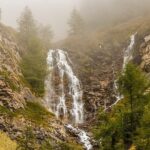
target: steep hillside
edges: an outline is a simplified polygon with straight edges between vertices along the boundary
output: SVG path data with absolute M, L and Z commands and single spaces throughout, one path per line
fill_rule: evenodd
M 101 107 L 107 108 L 116 101 L 116 92 L 114 89 L 114 84 L 122 69 L 124 51 L 128 46 L 130 42 L 130 36 L 135 33 L 137 33 L 135 37 L 135 43 L 133 49 L 133 62 L 139 65 L 148 75 L 150 71 L 150 35 L 150 27 L 149 18 L 138 18 L 111 28 L 105 28 L 102 30 L 93 31 L 85 33 L 82 35 L 70 36 L 59 43 L 55 44 L 54 48 L 64 48 L 68 53 L 62 51 L 53 52 L 52 56 L 56 55 L 54 61 L 58 66 L 55 65 L 53 72 L 55 81 L 54 88 L 56 88 L 57 98 L 61 93 L 61 89 L 63 92 L 62 96 L 66 92 L 70 91 L 74 94 L 67 96 L 67 105 L 72 108 L 69 100 L 75 95 L 75 96 L 81 91 L 72 91 L 68 88 L 69 83 L 73 83 L 75 75 L 72 72 L 72 66 L 74 71 L 78 73 L 78 77 L 82 84 L 83 94 L 85 123 L 80 126 L 86 129 L 92 130 L 93 126 L 99 122 L 99 111 Z M 78 134 L 82 131 L 79 129 L 74 129 L 71 125 L 68 132 L 64 123 L 58 119 L 43 106 L 41 98 L 36 97 L 31 91 L 30 86 L 25 79 L 21 71 L 20 63 L 21 59 L 20 54 L 24 51 L 17 41 L 17 32 L 10 28 L 0 24 L 0 130 L 7 133 L 8 136 L 13 140 L 15 140 L 20 149 L 31 150 L 37 149 L 42 150 L 54 149 L 59 150 L 82 150 L 81 142 L 79 142 Z M 57 72 L 61 73 L 62 70 L 71 78 L 68 83 L 66 79 L 64 85 L 67 87 L 60 86 L 60 82 L 66 77 L 64 76 L 59 80 L 60 73 L 56 76 Z M 75 89 L 81 85 L 78 83 L 75 87 Z M 63 56 L 63 60 L 58 57 L 59 55 Z M 68 54 L 71 58 L 72 64 L 68 57 Z M 60 113 L 62 110 L 62 106 L 60 106 Z M 50 91 L 52 88 L 48 85 Z M 56 102 L 55 98 L 52 103 Z M 69 64 L 66 64 L 68 60 Z M 108 111 L 112 111 L 109 108 Z
M 91 117 L 92 123 L 94 118 L 96 120 L 96 116 L 98 109 L 102 106 L 108 106 L 112 104 L 115 100 L 114 85 L 114 81 L 117 77 L 122 68 L 124 51 L 129 44 L 130 40 L 130 36 L 135 33 L 137 33 L 136 38 L 136 43 L 134 47 L 134 60 L 137 64 L 141 64 L 141 59 L 139 51 L 140 50 L 140 46 L 143 41 L 144 37 L 149 34 L 150 28 L 149 18 L 140 17 L 135 19 L 122 23 L 118 25 L 107 28 L 107 27 L 100 30 L 85 33 L 81 35 L 74 36 L 70 36 L 65 40 L 59 43 L 55 44 L 55 47 L 62 47 L 69 52 L 74 65 L 74 69 L 77 71 L 81 81 L 82 81 L 83 91 L 84 91 L 83 98 L 85 105 L 85 112 L 87 115 L 87 119 L 88 123 Z
M 55 116 L 43 107 L 40 99 L 34 96 L 34 94 L 30 90 L 29 86 L 25 80 L 22 74 L 20 66 L 20 60 L 22 59 L 19 54 L 22 50 L 16 40 L 17 32 L 10 28 L 0 24 L 0 130 L 7 133 L 11 139 L 16 141 L 19 149 L 31 150 L 32 149 L 42 150 L 54 149 L 59 150 L 72 149 L 76 150 L 84 149 L 76 142 L 75 138 L 70 135 L 66 130 L 63 123 L 55 118 Z

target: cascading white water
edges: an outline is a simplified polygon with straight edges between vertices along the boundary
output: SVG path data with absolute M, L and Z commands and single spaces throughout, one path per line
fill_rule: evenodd
M 68 56 L 67 52 L 66 52 L 62 50 L 59 49 L 55 50 L 49 50 L 47 60 L 49 74 L 48 75 L 45 82 L 45 88 L 46 92 L 45 97 L 45 104 L 49 109 L 51 111 L 56 114 L 57 117 L 63 116 L 64 118 L 68 118 L 68 120 L 69 120 L 71 116 L 71 120 L 75 121 L 70 123 L 72 123 L 78 124 L 79 123 L 83 123 L 83 108 L 82 95 L 82 91 L 79 79 L 75 76 L 71 66 L 71 61 Z M 80 141 L 84 146 L 87 150 L 91 150 L 92 146 L 90 142 L 90 138 L 91 137 L 87 136 L 86 132 L 78 128 L 73 127 L 71 124 L 69 124 L 65 127 L 69 130 L 70 130 L 79 137 Z M 66 100 L 68 94 L 72 99 L 71 106 L 73 107 L 69 108 Z M 58 76 L 57 80 L 59 81 L 58 92 L 55 85 L 55 80 L 56 76 Z M 68 84 L 66 85 L 65 82 L 65 77 L 67 77 Z M 67 92 L 66 87 L 68 85 L 69 89 Z
M 91 150 L 93 146 L 92 146 L 90 142 L 90 138 L 86 133 L 86 132 L 78 128 L 74 128 L 72 125 L 68 124 L 67 126 L 66 124 L 66 128 L 69 128 L 67 129 L 72 130 L 70 131 L 77 135 L 80 139 L 81 143 L 83 143 L 85 148 L 87 149 L 85 150 Z
M 129 62 L 130 61 L 132 60 L 133 56 L 133 47 L 135 43 L 135 37 L 137 33 L 136 33 L 132 35 L 131 35 L 130 39 L 130 43 L 126 50 L 124 51 L 124 55 L 123 66 L 123 70 L 124 70 L 126 66 Z
M 122 71 L 124 71 L 126 66 L 133 58 L 133 47 L 135 43 L 135 37 L 137 33 L 136 33 L 130 36 L 130 43 L 128 47 L 127 46 L 127 50 L 126 48 L 124 52 L 123 62 Z M 123 97 L 124 96 L 119 94 L 121 93 L 117 92 L 116 96 L 117 101 L 116 99 L 116 101 L 111 107 L 114 105 L 116 105 Z M 115 79 L 114 83 L 114 87 L 116 91 L 118 91 L 117 79 L 116 81 Z
M 130 43 L 128 47 L 127 46 L 127 50 L 126 48 L 124 52 L 123 62 L 122 71 L 124 71 L 126 66 L 133 58 L 133 47 L 135 43 L 135 37 L 137 33 L 136 33 L 130 36 Z M 118 103 L 123 97 L 123 95 L 120 95 L 119 91 L 118 93 L 118 88 L 117 81 L 116 79 L 114 82 L 114 88 L 116 95 L 116 101 L 110 106 L 108 107 L 110 108 Z M 106 110 L 109 108 L 104 109 Z
M 76 77 L 72 69 L 70 60 L 68 57 L 68 53 L 62 50 L 58 49 L 56 50 L 49 50 L 48 54 L 47 61 L 48 66 L 49 74 L 45 82 L 45 87 L 46 91 L 45 100 L 46 104 L 52 112 L 54 112 L 56 115 L 58 117 L 63 115 L 63 117 L 67 118 L 68 116 L 72 118 L 73 119 L 75 123 L 82 123 L 83 121 L 83 110 L 82 95 L 82 91 L 79 79 Z M 53 73 L 57 71 L 58 72 L 59 78 L 59 94 L 60 95 L 56 94 L 56 90 L 54 86 L 54 76 L 56 75 Z M 71 101 L 72 108 L 67 107 L 66 102 L 66 94 L 68 94 L 72 99 L 72 103 Z M 65 77 L 67 77 L 67 78 L 69 89 L 68 93 L 66 93 L 65 88 Z

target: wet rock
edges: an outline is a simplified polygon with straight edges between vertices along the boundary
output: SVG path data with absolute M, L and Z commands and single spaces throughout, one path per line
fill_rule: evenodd
M 140 65 L 143 70 L 148 73 L 150 72 L 150 42 L 149 38 L 150 36 L 146 36 L 148 37 L 145 37 L 145 43 L 142 43 L 140 47 L 141 47 L 140 51 L 141 59 L 141 64 Z

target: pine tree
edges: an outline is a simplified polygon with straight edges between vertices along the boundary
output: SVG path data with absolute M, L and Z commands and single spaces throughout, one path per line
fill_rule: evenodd
M 150 146 L 149 142 L 150 140 L 150 132 L 149 128 L 150 118 L 150 93 L 148 92 L 150 87 L 150 81 L 148 77 L 136 66 L 132 64 L 128 64 L 125 69 L 125 71 L 121 75 L 118 82 L 119 83 L 119 87 L 121 94 L 125 96 L 124 97 L 121 101 L 112 107 L 111 111 L 107 112 L 103 111 L 100 111 L 99 115 L 99 122 L 94 130 L 94 133 L 96 138 L 101 140 L 100 147 L 102 149 L 110 149 L 114 150 L 118 149 L 120 150 L 129 149 L 135 147 L 140 150 L 149 150 Z
M 26 7 L 20 18 L 18 23 L 19 25 L 19 40 L 24 49 L 24 51 L 22 54 L 22 59 L 21 66 L 23 74 L 25 78 L 31 86 L 31 87 L 33 91 L 38 96 L 43 96 L 44 92 L 44 82 L 47 70 L 46 59 L 46 54 L 44 44 L 45 46 L 44 39 L 40 38 L 39 37 L 38 33 L 39 33 L 37 26 L 32 15 L 32 13 L 28 7 Z
M 126 144 L 130 144 L 129 145 L 133 143 L 133 138 L 136 130 L 140 123 L 140 120 L 142 116 L 144 107 L 146 104 L 149 98 L 149 93 L 148 95 L 147 91 L 150 86 L 150 83 L 148 78 L 139 68 L 132 64 L 128 64 L 123 74 L 120 76 L 119 81 L 119 86 L 121 94 L 124 95 L 124 99 L 126 99 L 127 103 L 127 105 L 126 105 L 128 112 L 127 110 L 124 114 L 124 125 L 125 137 L 124 139 Z
M 50 46 L 51 46 L 51 42 L 53 37 L 53 33 L 51 29 L 51 26 L 49 25 L 45 26 L 41 25 L 39 27 L 39 37 L 41 40 L 43 44 L 43 46 L 46 51 L 49 50 Z
M 32 36 L 37 36 L 37 29 L 34 18 L 33 17 L 31 10 L 27 7 L 26 6 L 18 21 L 19 31 L 19 39 L 22 45 L 23 44 L 25 46 L 29 44 L 27 43 L 31 40 L 29 39 L 34 37 Z
M 71 17 L 69 21 L 70 31 L 69 29 L 69 34 L 72 35 L 78 35 L 83 33 L 84 29 L 84 22 L 79 12 L 75 9 L 72 11 Z

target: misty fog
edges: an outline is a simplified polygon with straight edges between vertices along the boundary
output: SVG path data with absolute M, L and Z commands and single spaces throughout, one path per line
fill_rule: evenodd
M 114 24 L 118 22 L 118 20 L 121 21 L 126 20 L 135 16 L 140 16 L 148 12 L 149 12 L 150 1 L 148 0 L 128 0 L 124 1 L 120 0 L 14 0 L 16 1 L 8 0 L 0 0 L 0 6 L 2 10 L 2 22 L 13 27 L 17 28 L 17 25 L 16 21 L 19 17 L 25 6 L 27 6 L 32 10 L 33 14 L 33 15 L 39 23 L 51 25 L 53 31 L 55 36 L 54 37 L 55 40 L 59 40 L 64 38 L 67 34 L 68 28 L 68 21 L 71 11 L 75 8 L 77 8 L 81 13 L 84 17 L 88 26 L 93 27 L 98 27 L 110 24 L 110 23 L 114 23 Z
M 32 10 L 33 14 L 33 15 L 37 21 L 43 24 L 47 24 L 51 25 L 52 29 L 53 30 L 54 30 L 55 39 L 60 39 L 64 37 L 66 33 L 67 29 L 67 21 L 71 12 L 74 7 L 78 7 L 81 0 L 0 0 L 0 7 L 2 10 L 2 22 L 3 22 L 8 25 L 12 26 L 16 28 L 17 26 L 16 20 L 18 19 L 25 6 L 27 6 Z

